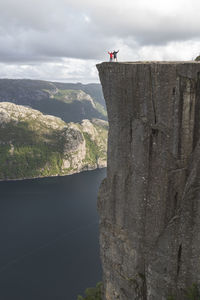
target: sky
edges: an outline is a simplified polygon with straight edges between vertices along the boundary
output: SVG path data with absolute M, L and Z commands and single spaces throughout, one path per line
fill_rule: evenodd
M 115 0 L 111 1 L 105 0 L 0 0 L 0 78 L 25 78 L 66 82 L 79 82 L 86 83 L 99 81 L 95 65 L 100 62 L 109 60 L 108 51 L 119 50 L 118 61 L 161 60 L 193 60 L 200 52 L 200 20 L 199 16 L 200 6 L 200 0 L 150 0 Z

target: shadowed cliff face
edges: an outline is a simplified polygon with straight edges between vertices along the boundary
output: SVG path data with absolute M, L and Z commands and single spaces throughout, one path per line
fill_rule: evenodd
M 171 296 L 178 300 L 185 299 L 185 289 L 196 283 L 200 285 L 200 265 L 199 261 L 200 245 L 200 90 L 200 63 L 190 62 L 139 62 L 137 63 L 104 63 L 97 65 L 107 106 L 109 123 L 108 160 L 107 178 L 103 182 L 100 189 L 98 207 L 100 215 L 100 234 L 101 256 L 103 268 L 105 300 L 164 300 Z

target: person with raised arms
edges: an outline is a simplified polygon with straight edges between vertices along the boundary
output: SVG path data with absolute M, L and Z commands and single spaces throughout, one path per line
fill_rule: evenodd
M 119 51 L 120 50 L 116 51 L 115 50 L 112 52 L 114 57 L 114 61 L 117 62 L 117 55 Z
M 108 51 L 108 53 L 110 56 L 110 62 L 114 61 L 113 60 L 113 53 Z

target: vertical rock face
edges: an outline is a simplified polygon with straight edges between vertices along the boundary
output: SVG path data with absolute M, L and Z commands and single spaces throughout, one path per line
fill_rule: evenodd
M 107 105 L 109 124 L 108 161 L 107 177 L 103 182 L 100 189 L 98 207 L 100 215 L 100 240 L 104 282 L 104 300 L 164 300 L 171 296 L 178 300 L 185 300 L 185 289 L 189 287 L 194 283 L 200 284 L 200 129 L 200 63 L 190 62 L 137 62 L 135 63 L 104 63 L 97 65 Z

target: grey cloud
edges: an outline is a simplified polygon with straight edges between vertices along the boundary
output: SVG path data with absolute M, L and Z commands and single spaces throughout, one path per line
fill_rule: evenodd
M 200 21 L 198 17 L 198 7 L 194 7 L 188 15 L 184 7 L 175 14 L 168 14 L 160 15 L 158 12 L 140 5 L 137 0 L 130 10 L 119 6 L 120 1 L 116 1 L 116 7 L 113 2 L 103 1 L 77 0 L 16 0 L 0 0 L 0 61 L 10 63 L 16 62 L 23 63 L 59 61 L 66 57 L 70 58 L 93 59 L 102 59 L 105 55 L 106 50 L 112 50 L 119 40 L 123 43 L 131 47 L 136 47 L 148 45 L 162 45 L 172 41 L 182 41 L 199 38 L 199 29 Z
M 98 57 L 102 49 L 102 44 L 109 44 L 109 42 L 103 42 L 101 35 L 97 35 L 86 21 L 83 12 L 79 12 L 74 11 L 68 7 L 65 7 L 58 9 L 55 3 L 55 11 L 52 9 L 47 9 L 44 14 L 41 14 L 41 5 L 47 5 L 48 1 L 43 1 L 38 8 L 38 14 L 35 8 L 38 3 L 34 4 L 34 9 L 28 10 L 27 13 L 29 17 L 25 16 L 26 12 L 22 13 L 20 9 L 7 6 L 7 13 L 2 13 L 2 1 L 0 7 L 0 61 L 5 62 L 12 62 L 14 61 L 25 62 L 52 60 L 56 60 L 62 57 L 68 57 L 81 58 L 85 59 Z M 17 3 L 23 5 L 23 1 L 18 1 Z M 1 18 L 1 13 L 4 16 Z

